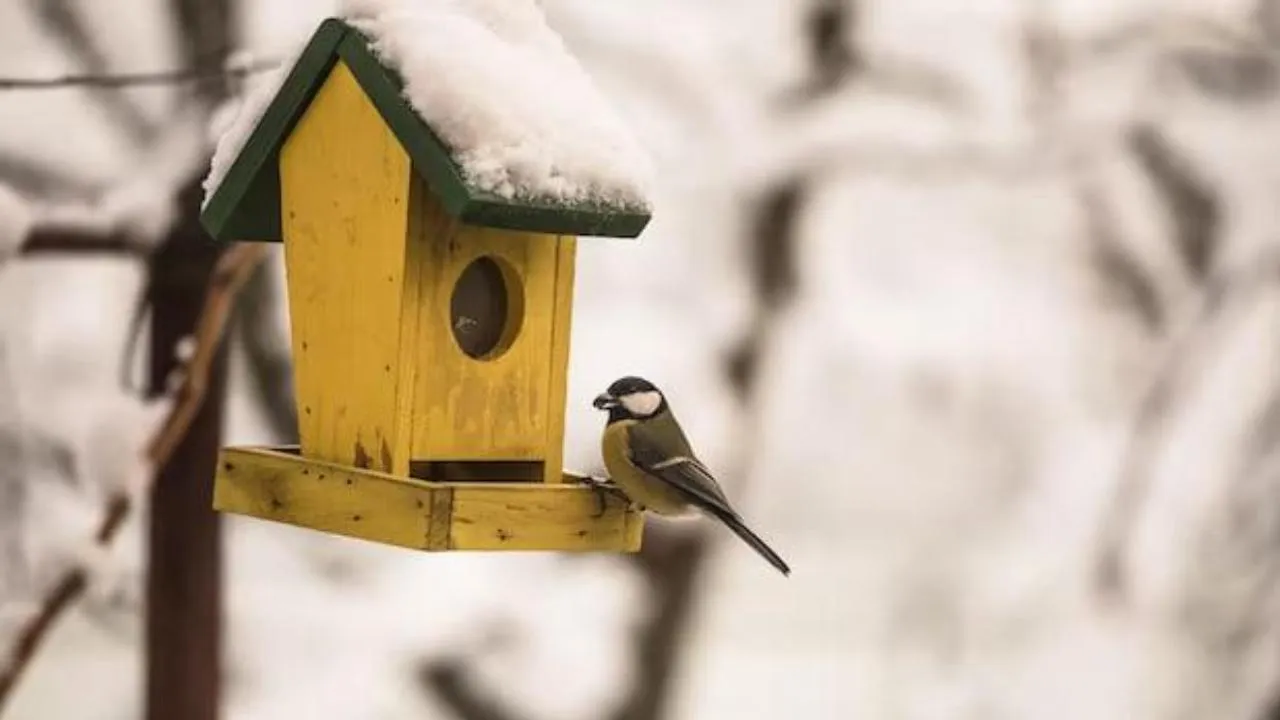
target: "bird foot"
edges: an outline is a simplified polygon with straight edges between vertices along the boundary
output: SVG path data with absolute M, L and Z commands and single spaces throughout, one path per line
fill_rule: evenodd
M 597 506 L 597 511 L 592 517 L 597 519 L 603 516 L 607 509 L 608 497 L 612 496 L 621 500 L 629 505 L 630 500 L 621 489 L 609 479 L 586 476 L 581 481 L 592 490 Z

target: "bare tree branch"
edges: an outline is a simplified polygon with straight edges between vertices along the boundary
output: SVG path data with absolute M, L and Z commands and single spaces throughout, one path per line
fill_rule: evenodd
M 1167 207 L 1175 221 L 1175 239 L 1176 248 L 1193 277 L 1199 281 L 1207 280 L 1220 240 L 1219 234 L 1222 223 L 1221 200 L 1214 193 L 1210 185 L 1198 176 L 1168 139 L 1153 127 L 1142 125 L 1129 132 L 1128 143 L 1166 202 Z
M 33 231 L 23 243 L 20 253 L 25 256 L 52 254 L 97 254 L 144 257 L 146 250 L 123 234 L 117 234 L 106 237 L 79 229 L 52 227 L 42 227 Z
M 486 696 L 472 689 L 465 680 L 465 663 L 458 659 L 441 659 L 423 664 L 418 671 L 419 681 L 436 697 L 450 708 L 456 716 L 465 720 L 523 720 Z
M 46 0 L 34 4 L 41 18 L 66 53 L 76 58 L 82 67 L 99 69 L 109 67 L 108 58 L 93 33 L 89 31 L 83 18 L 69 0 Z M 91 88 L 86 91 L 87 97 L 117 122 L 118 127 L 122 128 L 134 144 L 141 146 L 154 139 L 158 129 L 127 96 L 116 92 L 104 92 L 100 89 Z
M 1240 324 L 1240 315 L 1268 293 L 1274 293 L 1275 282 L 1280 275 L 1280 258 L 1270 258 L 1254 266 L 1246 276 L 1221 277 L 1208 288 L 1200 317 L 1189 333 L 1167 351 L 1167 360 L 1147 391 L 1134 421 L 1120 483 L 1098 535 L 1094 583 L 1098 595 L 1109 602 L 1121 602 L 1126 596 L 1125 550 L 1136 518 L 1143 509 L 1153 480 L 1153 464 L 1157 461 L 1168 427 L 1180 417 L 1190 416 L 1188 390 L 1203 373 L 1203 367 L 1224 352 L 1232 326 Z
M 260 244 L 242 244 L 231 247 L 220 259 L 209 284 L 195 335 L 195 352 L 185 367 L 181 384 L 174 396 L 175 403 L 168 417 L 146 448 L 146 457 L 152 468 L 160 468 L 165 464 L 184 435 L 204 399 L 209 370 L 223 337 L 230 311 L 240 290 L 249 276 L 266 255 L 266 247 Z M 6 706 L 17 683 L 59 618 L 87 590 L 89 575 L 84 566 L 70 568 L 53 587 L 30 622 L 20 631 L 17 641 L 0 664 L 0 716 Z M 97 544 L 107 545 L 114 539 L 132 510 L 133 502 L 128 494 L 120 492 L 111 499 L 95 537 Z
M 21 157 L 15 154 L 0 154 L 0 181 L 10 188 L 27 197 L 38 197 L 46 199 L 71 198 L 84 198 L 92 195 L 97 188 L 85 183 L 83 179 L 54 171 L 33 160 Z

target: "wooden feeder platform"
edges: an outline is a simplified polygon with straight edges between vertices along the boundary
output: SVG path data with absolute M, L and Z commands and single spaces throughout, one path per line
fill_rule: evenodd
M 214 509 L 361 539 L 425 551 L 470 550 L 586 551 L 637 552 L 641 544 L 643 516 L 618 498 L 598 493 L 569 474 L 563 483 L 491 481 L 440 482 L 403 477 L 376 471 L 303 458 L 296 447 L 231 447 L 220 452 L 214 497 Z M 602 513 L 599 497 L 605 499 Z

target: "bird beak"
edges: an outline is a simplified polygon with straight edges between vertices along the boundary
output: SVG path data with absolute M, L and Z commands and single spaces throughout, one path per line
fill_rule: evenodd
M 599 395 L 594 399 L 592 404 L 595 409 L 600 410 L 606 410 L 614 408 L 619 405 L 618 401 L 613 397 L 606 393 L 604 393 Z

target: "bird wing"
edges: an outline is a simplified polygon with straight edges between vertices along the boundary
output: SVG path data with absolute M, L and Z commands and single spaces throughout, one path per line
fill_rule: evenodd
M 656 431 L 642 423 L 629 427 L 629 441 L 631 460 L 635 466 L 651 476 L 666 483 L 687 497 L 691 504 L 708 512 L 722 522 L 783 575 L 789 575 L 791 571 L 787 563 L 762 539 L 749 528 L 741 517 L 731 506 L 719 485 L 710 472 L 691 452 L 686 455 L 671 455 L 663 449 L 665 445 L 659 441 L 661 429 Z
M 629 427 L 631 460 L 639 468 L 654 477 L 665 482 L 686 495 L 696 504 L 737 517 L 722 489 L 706 466 L 691 454 L 670 456 L 653 432 L 642 423 Z

